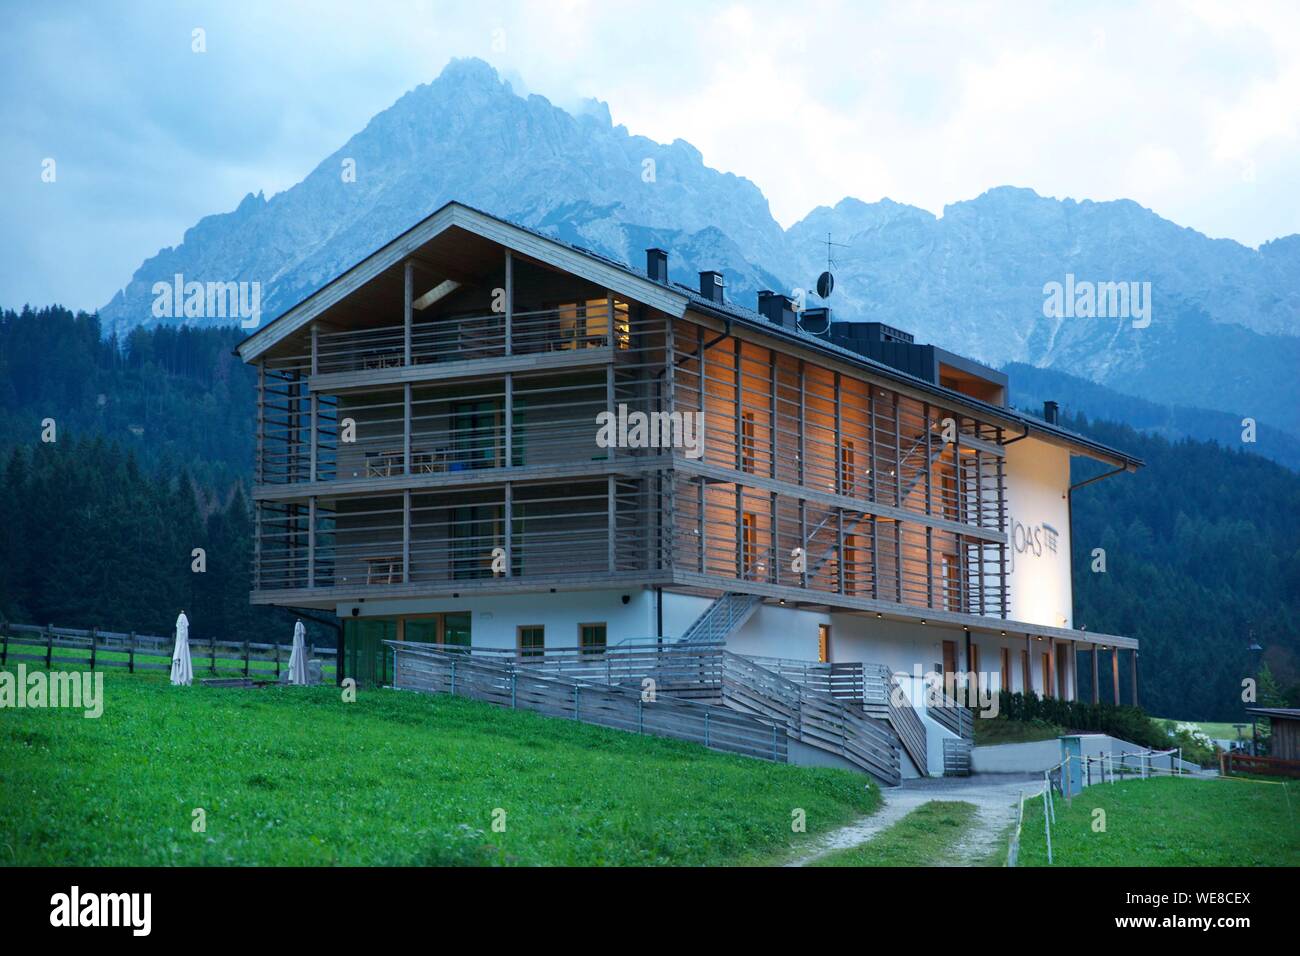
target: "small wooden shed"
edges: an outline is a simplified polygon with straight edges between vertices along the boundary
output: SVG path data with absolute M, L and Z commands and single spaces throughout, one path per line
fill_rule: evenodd
M 1270 757 L 1275 759 L 1300 761 L 1300 708 L 1251 707 L 1246 710 L 1253 718 L 1268 717 L 1271 726 Z

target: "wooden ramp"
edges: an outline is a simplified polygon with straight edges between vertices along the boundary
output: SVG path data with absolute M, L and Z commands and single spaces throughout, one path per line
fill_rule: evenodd
M 790 762 L 790 740 L 834 755 L 892 787 L 901 780 L 897 739 L 886 723 L 868 716 L 862 708 L 814 688 L 805 687 L 712 643 L 655 643 L 607 648 L 602 655 L 576 649 L 545 649 L 541 655 L 526 657 L 516 650 L 452 647 L 406 642 L 386 642 L 395 655 L 394 688 L 456 694 L 499 705 L 634 732 L 690 741 L 713 749 L 781 762 Z

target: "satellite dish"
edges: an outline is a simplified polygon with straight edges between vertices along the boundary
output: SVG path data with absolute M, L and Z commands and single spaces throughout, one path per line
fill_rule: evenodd
M 834 281 L 833 276 L 830 271 L 825 271 L 817 278 L 816 288 L 817 294 L 820 298 L 825 299 L 829 297 L 834 287 Z

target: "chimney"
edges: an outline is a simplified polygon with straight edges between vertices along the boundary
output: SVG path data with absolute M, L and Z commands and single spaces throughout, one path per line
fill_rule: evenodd
M 699 286 L 700 294 L 711 301 L 720 304 L 724 303 L 723 275 L 718 271 L 703 271 L 698 274 L 700 279 Z
M 1059 414 L 1059 406 L 1057 402 L 1052 400 L 1048 400 L 1044 402 L 1043 415 L 1044 420 L 1051 424 L 1058 424 Z
M 788 296 L 768 290 L 758 292 L 758 311 L 773 324 L 788 328 L 796 328 L 796 320 L 792 302 Z
M 651 280 L 664 284 L 668 284 L 668 255 L 666 251 L 656 248 L 646 248 L 646 272 Z

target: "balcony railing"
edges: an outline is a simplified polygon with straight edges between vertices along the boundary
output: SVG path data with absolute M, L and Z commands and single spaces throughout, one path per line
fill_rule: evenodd
M 411 331 L 411 365 L 499 358 L 509 355 L 532 355 L 611 347 L 627 349 L 631 332 L 626 303 L 615 302 L 612 314 L 607 304 L 518 312 L 512 313 L 508 343 L 504 313 L 476 315 L 444 315 L 427 322 L 415 321 Z M 316 369 L 322 373 L 380 370 L 405 366 L 405 330 L 401 324 L 380 327 L 319 334 Z M 614 317 L 613 335 L 610 329 L 610 315 Z
M 403 494 L 338 500 L 333 507 L 317 504 L 313 529 L 310 511 L 300 504 L 260 503 L 258 521 L 258 549 L 254 572 L 254 590 L 337 587 L 352 590 L 407 584 L 449 584 L 488 579 L 523 579 L 578 578 L 650 570 L 663 565 L 659 513 L 640 480 L 621 480 L 613 483 L 613 518 L 609 481 L 515 488 L 507 531 L 503 488 L 437 494 L 411 493 L 408 516 Z

